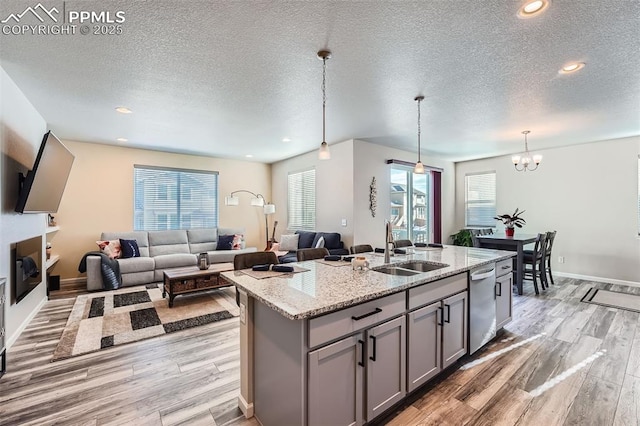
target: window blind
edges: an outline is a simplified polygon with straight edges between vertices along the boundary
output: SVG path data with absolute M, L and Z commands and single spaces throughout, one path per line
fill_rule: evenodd
M 486 172 L 488 173 L 469 174 L 465 176 L 465 212 L 466 221 L 465 223 L 467 227 L 495 227 L 496 221 L 494 218 L 496 215 L 496 172 Z
M 316 198 L 315 169 L 311 169 L 303 171 L 288 174 L 288 229 L 295 230 L 306 230 L 311 231 L 315 230 L 316 223 Z
M 161 230 L 207 228 L 218 226 L 218 172 L 155 167 L 149 166 L 134 165 L 134 230 Z

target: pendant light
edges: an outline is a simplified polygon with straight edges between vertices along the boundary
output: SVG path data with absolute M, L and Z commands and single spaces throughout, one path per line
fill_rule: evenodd
M 516 155 L 512 156 L 512 161 L 516 170 L 519 171 L 533 171 L 537 169 L 542 160 L 542 155 L 531 155 L 528 149 L 528 145 L 527 136 L 530 132 L 529 129 L 521 132 L 525 137 L 525 152 L 520 155 Z M 531 166 L 531 163 L 532 159 L 535 164 L 535 168 Z
M 424 166 L 421 160 L 421 146 L 420 142 L 421 132 L 421 126 L 420 103 L 425 97 L 421 95 L 414 98 L 415 101 L 417 101 L 418 109 L 418 160 L 414 168 L 413 173 L 418 174 L 424 174 L 425 172 Z
M 330 154 L 329 147 L 326 141 L 326 61 L 331 58 L 331 52 L 328 50 L 322 50 L 317 53 L 318 58 L 323 61 L 322 88 L 323 99 L 322 106 L 322 114 L 323 120 L 322 125 L 323 133 L 321 146 L 318 153 L 318 158 L 321 160 L 327 160 L 331 158 Z

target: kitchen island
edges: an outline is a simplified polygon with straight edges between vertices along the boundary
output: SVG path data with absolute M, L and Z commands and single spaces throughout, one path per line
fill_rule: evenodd
M 368 270 L 353 270 L 350 265 L 320 260 L 297 263 L 307 271 L 261 279 L 254 278 L 241 271 L 225 272 L 220 275 L 235 284 L 240 294 L 241 393 L 238 404 L 247 417 L 255 416 L 265 425 L 364 424 L 399 402 L 409 393 L 421 386 L 468 352 L 469 294 L 469 271 L 501 261 L 510 264 L 513 252 L 445 246 L 440 249 L 416 249 L 414 254 L 391 257 L 391 268 L 384 264 L 382 254 L 365 254 L 370 264 Z M 511 304 L 511 289 L 501 292 Z M 432 267 L 438 269 L 421 272 Z

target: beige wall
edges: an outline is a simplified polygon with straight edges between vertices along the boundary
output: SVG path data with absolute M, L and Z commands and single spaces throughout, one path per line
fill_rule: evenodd
M 16 305 L 13 301 L 14 297 L 12 293 L 10 247 L 12 243 L 45 234 L 45 214 L 18 214 L 14 212 L 18 194 L 18 172 L 25 173 L 33 167 L 39 146 L 46 129 L 46 122 L 0 66 L 0 177 L 0 200 L 2 200 L 2 210 L 0 214 L 0 276 L 7 279 L 6 292 L 7 308 L 5 312 L 6 320 L 7 345 L 10 346 L 22 330 L 46 300 L 45 274 L 42 274 L 44 281 Z M 42 252 L 43 253 L 42 264 L 44 264 L 44 242 Z
M 271 195 L 270 190 L 271 174 L 269 165 L 259 163 L 127 148 L 123 147 L 68 141 L 63 141 L 76 157 L 56 219 L 60 229 L 51 240 L 53 247 L 53 253 L 60 254 L 60 260 L 54 271 L 64 279 L 82 276 L 77 270 L 79 261 L 85 252 L 97 249 L 95 242 L 103 231 L 129 231 L 133 229 L 133 164 L 219 171 L 219 226 L 245 228 L 247 245 L 263 249 L 265 245 L 264 215 L 261 208 L 250 206 L 250 194 L 240 194 L 241 204 L 234 207 L 224 205 L 224 196 L 235 190 L 244 189 L 264 195 L 268 200 Z
M 551 230 L 558 230 L 553 250 L 552 267 L 554 271 L 583 276 L 635 282 L 640 283 L 640 239 L 638 235 L 638 156 L 640 152 L 640 136 L 539 151 L 544 157 L 539 169 L 533 172 L 515 172 L 509 156 L 456 163 L 456 215 L 458 226 L 463 228 L 465 212 L 464 175 L 470 173 L 495 170 L 497 181 L 497 213 L 512 213 L 516 207 L 527 211 L 523 216 L 527 222 L 524 228 L 515 232 L 532 233 Z M 560 255 L 566 259 L 564 264 L 557 263 Z M 497 232 L 504 232 L 501 224 Z

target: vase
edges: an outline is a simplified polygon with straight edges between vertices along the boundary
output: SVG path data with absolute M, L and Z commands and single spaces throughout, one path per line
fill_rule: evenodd
M 512 237 L 514 236 L 515 228 L 505 228 L 505 232 L 507 237 Z

